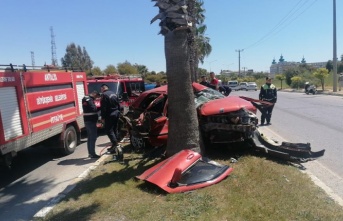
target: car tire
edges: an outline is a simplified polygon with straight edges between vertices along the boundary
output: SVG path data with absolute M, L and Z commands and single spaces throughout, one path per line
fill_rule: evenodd
M 146 145 L 146 142 L 144 138 L 143 137 L 139 137 L 132 134 L 130 134 L 130 142 L 132 149 L 136 152 L 138 152 L 145 149 Z

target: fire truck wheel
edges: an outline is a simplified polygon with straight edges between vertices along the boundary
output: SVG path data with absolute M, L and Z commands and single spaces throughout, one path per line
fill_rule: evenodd
M 67 155 L 72 153 L 75 151 L 77 144 L 77 134 L 75 128 L 72 126 L 68 126 L 64 132 L 64 136 L 62 140 L 61 141 L 61 149 L 63 153 Z

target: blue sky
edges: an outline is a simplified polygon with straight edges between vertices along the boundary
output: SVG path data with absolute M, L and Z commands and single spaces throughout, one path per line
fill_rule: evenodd
M 95 1 L 85 0 L 0 0 L 0 28 L 1 32 L 0 51 L 0 64 L 22 64 L 31 65 L 31 51 L 34 51 L 35 66 L 51 63 L 51 38 L 50 27 L 52 26 L 55 34 L 56 54 L 60 65 L 60 59 L 64 56 L 66 46 L 72 42 L 86 48 L 95 65 L 103 69 L 110 64 L 116 65 L 127 60 L 133 64 L 139 64 L 146 65 L 150 71 L 165 71 L 164 42 L 164 37 L 158 34 L 159 30 L 158 21 L 150 25 L 150 21 L 159 11 L 150 0 L 101 0 Z M 333 1 L 325 0 L 204 0 L 207 30 L 206 34 L 211 39 L 212 53 L 201 66 L 218 74 L 223 69 L 238 70 L 238 50 L 244 49 L 241 53 L 241 68 L 252 69 L 256 71 L 268 71 L 274 57 L 277 61 L 283 54 L 286 61 L 300 61 L 304 56 L 307 62 L 319 62 L 333 59 Z M 337 21 L 337 55 L 339 59 L 343 53 L 343 1 L 336 0 Z

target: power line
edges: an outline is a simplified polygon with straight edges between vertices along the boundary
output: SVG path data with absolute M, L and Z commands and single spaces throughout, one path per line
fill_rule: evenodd
M 296 13 L 300 10 L 307 4 L 309 0 L 307 0 L 304 2 L 299 6 L 299 4 L 304 0 L 299 0 L 297 4 L 277 23 L 271 30 L 257 41 L 254 43 L 243 49 L 247 49 L 258 45 L 268 38 L 272 36 L 272 35 L 276 35 L 278 33 L 283 30 L 295 20 L 312 6 L 317 0 L 315 0 L 302 11 L 298 14 L 296 16 Z M 288 21 L 290 21 L 286 24 L 284 24 Z M 295 17 L 295 18 L 293 17 L 294 15 Z

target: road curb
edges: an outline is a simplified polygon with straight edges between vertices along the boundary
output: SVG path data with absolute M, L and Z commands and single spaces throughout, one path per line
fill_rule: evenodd
M 343 96 L 343 91 L 334 92 L 330 91 L 319 91 L 321 90 L 317 91 L 318 96 L 319 95 L 323 95 L 338 96 Z M 284 92 L 288 92 L 301 93 L 305 94 L 304 90 L 290 89 L 280 89 L 277 91 Z

